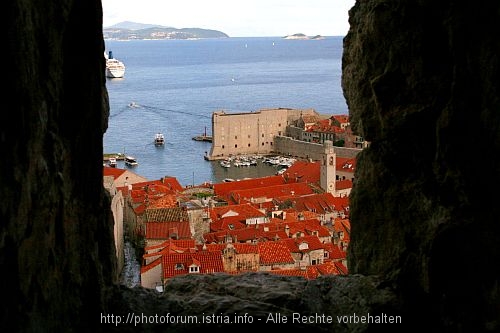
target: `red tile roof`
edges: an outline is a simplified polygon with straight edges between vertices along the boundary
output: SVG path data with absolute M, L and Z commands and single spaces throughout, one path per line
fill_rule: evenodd
M 284 178 L 280 174 L 275 176 L 263 177 L 243 180 L 232 182 L 225 182 L 213 184 L 213 189 L 215 195 L 225 199 L 228 198 L 228 194 L 234 190 L 253 189 L 261 187 L 265 187 L 275 185 L 284 184 L 285 182 Z
M 324 249 L 324 245 L 317 236 L 304 236 L 299 238 L 291 238 L 283 239 L 282 241 L 289 249 L 293 253 L 304 253 L 316 250 Z M 303 246 L 305 244 L 308 246 Z
M 339 275 L 347 275 L 348 273 L 348 268 L 341 262 L 334 262 L 334 264 L 337 270 Z
M 321 264 L 312 266 L 318 271 L 318 275 L 346 275 L 347 271 L 347 269 L 342 263 L 338 263 L 342 266 L 338 266 L 336 262 L 328 261 Z
M 335 261 L 346 259 L 346 252 L 341 250 L 338 245 L 337 245 L 333 243 L 326 243 L 324 244 L 324 248 L 328 253 L 328 258 Z
M 288 196 L 292 196 L 294 195 L 299 196 L 313 193 L 312 188 L 306 183 L 290 183 L 288 184 L 283 184 L 271 186 L 255 188 L 251 189 L 235 190 L 229 193 L 229 197 L 236 203 L 252 203 L 253 200 L 260 199 L 271 201 L 270 200 L 277 197 Z
M 189 274 L 189 265 L 198 265 L 200 274 L 207 274 L 219 272 L 224 272 L 222 257 L 222 254 L 217 252 L 201 251 L 203 252 L 187 253 L 178 253 L 165 255 L 162 257 L 163 271 L 163 277 L 166 279 L 182 275 Z
M 308 127 L 305 132 L 313 132 L 334 133 L 343 133 L 344 131 L 340 126 L 340 124 L 336 124 L 336 122 L 331 120 L 332 119 L 324 119 L 317 122 L 313 125 Z
M 349 117 L 349 115 L 344 115 L 340 114 L 342 115 L 333 115 L 331 118 L 335 119 L 340 124 L 346 124 L 350 122 Z
M 189 239 L 193 236 L 191 234 L 189 222 L 185 221 L 181 222 L 145 222 L 145 229 L 146 233 L 145 238 L 150 240 L 161 239 L 168 239 L 172 238 L 181 239 Z
M 112 167 L 103 167 L 103 176 L 111 176 L 115 179 L 119 178 L 122 174 L 126 172 L 126 171 L 127 170 L 118 168 Z
M 282 269 L 275 269 L 266 272 L 277 275 L 302 277 L 308 280 L 312 280 L 317 278 L 319 275 L 317 271 L 314 267 L 310 266 L 304 268 Z
M 230 205 L 211 208 L 209 212 L 212 222 L 227 218 L 229 217 L 236 216 L 238 221 L 242 221 L 243 223 L 246 219 L 253 218 L 264 217 L 267 215 L 258 209 L 248 203 L 231 205 Z
M 155 180 L 137 183 L 133 184 L 133 188 L 136 189 L 145 189 L 145 187 L 160 186 L 170 191 L 176 192 L 180 192 L 184 189 L 183 188 L 175 177 L 164 177 L 159 180 Z
M 214 232 L 228 230 L 242 229 L 247 227 L 245 221 L 242 221 L 240 216 L 232 216 L 224 218 L 223 218 L 211 223 L 210 224 L 210 232 Z
M 293 222 L 301 220 L 307 220 L 316 219 L 319 221 L 319 214 L 315 212 L 305 211 L 300 211 L 302 212 L 297 211 L 294 209 L 288 209 L 284 210 L 286 213 L 286 217 L 284 221 L 287 222 Z
M 319 184 L 320 180 L 320 162 L 313 162 L 298 160 L 284 172 L 283 176 L 287 182 L 303 182 Z
M 344 238 L 343 240 L 348 242 L 350 239 L 350 220 L 348 219 L 344 219 L 336 218 L 333 223 L 333 228 L 335 232 L 343 232 Z
M 349 172 L 354 173 L 354 172 L 356 165 L 356 158 L 337 157 L 336 160 L 336 170 L 338 171 Z
M 317 219 L 308 219 L 310 220 L 305 220 L 293 222 L 289 222 L 282 224 L 289 228 L 290 235 L 294 235 L 299 232 L 305 235 L 310 236 L 325 237 L 329 237 L 330 233 L 329 229 L 325 226 L 320 224 L 322 223 Z
M 316 213 L 323 214 L 336 211 L 340 212 L 342 211 L 347 214 L 349 209 L 348 210 L 349 198 L 347 197 L 335 197 L 330 193 L 319 193 L 317 194 L 313 194 L 297 197 L 293 199 L 288 198 L 286 199 L 291 201 L 294 209 L 300 212 L 303 211 L 311 211 Z
M 227 237 L 231 237 L 234 242 L 244 242 L 256 240 L 265 240 L 266 234 L 262 228 L 247 227 L 239 229 L 231 230 L 224 230 L 207 233 L 206 232 L 203 236 L 206 242 L 217 242 L 215 243 L 225 242 Z
M 160 254 L 161 253 L 174 253 L 195 252 L 196 250 L 195 239 L 182 239 L 178 240 L 174 239 L 168 239 L 160 244 L 149 246 L 145 248 L 145 253 L 142 257 L 148 257 Z
M 258 243 L 260 262 L 261 265 L 286 264 L 292 264 L 295 262 L 289 250 L 285 244 L 281 241 L 272 241 L 270 242 L 262 242 Z
M 231 244 L 234 248 L 238 254 L 252 254 L 258 253 L 258 247 L 256 244 L 242 243 L 231 243 Z M 206 250 L 212 252 L 221 252 L 229 245 L 226 243 L 222 244 L 205 244 Z
M 342 190 L 352 188 L 353 184 L 352 180 L 348 179 L 344 179 L 346 180 L 340 180 L 335 182 L 335 186 L 336 190 Z
M 159 265 L 162 263 L 162 259 L 159 257 L 147 265 L 142 265 L 140 269 L 140 273 L 142 274 Z

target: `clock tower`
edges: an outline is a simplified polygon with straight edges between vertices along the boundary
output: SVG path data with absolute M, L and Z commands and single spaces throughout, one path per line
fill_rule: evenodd
M 326 140 L 324 143 L 324 149 L 320 169 L 320 185 L 323 190 L 334 195 L 335 193 L 336 169 L 336 156 L 333 145 L 333 141 Z

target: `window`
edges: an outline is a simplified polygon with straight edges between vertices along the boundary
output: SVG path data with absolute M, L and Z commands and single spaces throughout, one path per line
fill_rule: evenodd
M 193 265 L 194 266 L 190 266 L 189 269 L 189 273 L 199 273 L 199 266 Z
M 175 265 L 175 270 L 180 270 L 184 269 L 184 265 L 182 263 L 178 263 L 176 264 Z

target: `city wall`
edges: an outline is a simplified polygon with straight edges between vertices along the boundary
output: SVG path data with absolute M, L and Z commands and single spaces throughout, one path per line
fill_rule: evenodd
M 315 160 L 321 160 L 324 153 L 324 145 L 319 143 L 312 143 L 291 138 L 284 136 L 276 136 L 274 139 L 274 152 L 281 155 L 289 155 L 301 158 Z M 333 147 L 337 157 L 354 158 L 362 149 L 339 147 Z

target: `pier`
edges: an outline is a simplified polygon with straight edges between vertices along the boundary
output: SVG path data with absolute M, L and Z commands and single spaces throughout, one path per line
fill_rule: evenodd
M 213 140 L 212 136 L 207 135 L 206 128 L 205 126 L 205 130 L 204 133 L 198 136 L 196 136 L 192 137 L 193 140 L 198 141 L 212 142 Z

